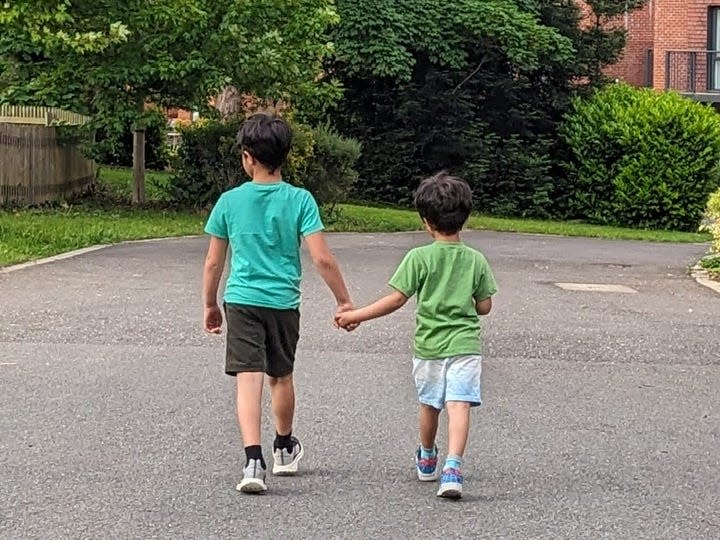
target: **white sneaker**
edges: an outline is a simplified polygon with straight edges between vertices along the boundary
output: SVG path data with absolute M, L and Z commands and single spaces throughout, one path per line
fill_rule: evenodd
M 291 440 L 293 444 L 292 448 L 289 452 L 286 448 L 275 449 L 273 454 L 274 458 L 273 474 L 280 476 L 291 476 L 296 474 L 298 470 L 298 465 L 300 460 L 304 455 L 304 449 L 298 439 L 292 436 Z
M 245 493 L 261 493 L 267 491 L 267 487 L 265 483 L 266 471 L 259 459 L 251 459 L 243 470 L 243 480 L 236 486 L 236 490 Z

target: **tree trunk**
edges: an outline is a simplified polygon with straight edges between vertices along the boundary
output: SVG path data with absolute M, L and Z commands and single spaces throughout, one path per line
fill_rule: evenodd
M 214 105 L 216 109 L 220 112 L 222 118 L 226 119 L 234 117 L 239 117 L 243 110 L 242 96 L 236 88 L 232 86 L 228 86 L 216 97 Z
M 137 129 L 133 131 L 133 195 L 132 200 L 133 204 L 144 204 L 146 201 L 145 178 L 145 130 Z

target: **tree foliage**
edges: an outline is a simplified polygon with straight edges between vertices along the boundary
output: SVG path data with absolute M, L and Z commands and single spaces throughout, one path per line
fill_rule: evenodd
M 573 0 L 451 0 L 441 3 L 430 0 L 339 0 L 341 23 L 333 33 L 337 53 L 328 69 L 342 80 L 347 89 L 336 119 L 340 130 L 361 140 L 365 157 L 361 163 L 361 182 L 357 183 L 359 197 L 392 202 L 408 202 L 418 179 L 445 167 L 465 176 L 473 186 L 479 210 L 508 214 L 556 215 L 560 209 L 555 200 L 570 189 L 558 176 L 554 161 L 559 151 L 556 129 L 579 85 L 601 83 L 596 67 L 615 61 L 623 43 L 617 41 L 614 31 L 600 32 L 592 24 L 583 26 L 581 10 Z M 595 7 L 603 20 L 612 15 L 620 2 L 596 3 Z
M 332 0 L 236 0 L 224 3 L 207 0 L 142 0 L 82 2 L 67 0 L 49 4 L 35 0 L 17 0 L 0 7 L 0 102 L 56 106 L 92 115 L 98 126 L 107 132 L 120 131 L 129 123 L 141 130 L 148 119 L 146 103 L 176 107 L 204 109 L 212 95 L 227 85 L 233 85 L 241 91 L 306 103 L 319 108 L 337 95 L 336 86 L 319 78 L 323 59 L 332 49 L 325 35 L 328 26 L 337 22 Z

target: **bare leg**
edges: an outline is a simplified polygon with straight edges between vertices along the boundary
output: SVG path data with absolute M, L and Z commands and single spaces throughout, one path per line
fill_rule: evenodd
M 261 444 L 261 419 L 262 415 L 261 410 L 264 373 L 260 372 L 237 373 L 237 409 L 238 421 L 243 442 L 244 447 L 259 445 Z
M 427 449 L 431 449 L 434 448 L 438 425 L 440 410 L 424 404 L 420 404 L 420 416 L 419 420 L 420 428 L 420 441 L 422 446 Z
M 467 443 L 469 428 L 470 408 L 470 404 L 466 402 L 460 402 L 450 401 L 446 403 L 449 418 L 448 435 L 449 442 L 448 447 L 448 455 L 463 457 Z
M 282 377 L 268 377 L 271 393 L 272 409 L 275 422 L 276 432 L 280 435 L 287 435 L 291 433 L 293 424 L 295 405 L 295 396 L 293 374 Z

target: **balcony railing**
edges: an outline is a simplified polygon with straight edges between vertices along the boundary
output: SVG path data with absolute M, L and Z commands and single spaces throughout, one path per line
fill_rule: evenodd
M 720 94 L 720 51 L 710 50 L 685 50 L 681 51 L 667 51 L 665 61 L 665 88 L 685 94 Z

